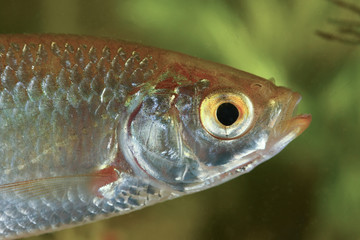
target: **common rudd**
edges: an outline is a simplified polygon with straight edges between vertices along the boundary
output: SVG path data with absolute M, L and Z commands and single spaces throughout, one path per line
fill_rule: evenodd
M 294 116 L 293 111 L 300 99 L 300 95 L 284 87 L 276 87 L 272 82 L 236 69 L 177 53 L 120 41 L 65 35 L 0 35 L 0 238 L 10 239 L 29 236 L 57 230 L 116 215 L 124 214 L 159 202 L 206 189 L 217 185 L 250 171 L 256 166 L 275 155 L 307 128 L 311 120 L 311 115 Z

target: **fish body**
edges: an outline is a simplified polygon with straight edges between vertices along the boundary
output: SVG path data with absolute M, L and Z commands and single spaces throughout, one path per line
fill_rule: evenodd
M 57 230 L 116 215 L 127 213 L 152 204 L 209 188 L 247 172 L 276 154 L 308 127 L 311 119 L 310 115 L 293 116 L 293 111 L 301 96 L 284 87 L 277 87 L 271 82 L 256 76 L 229 67 L 173 52 L 121 41 L 65 35 L 0 35 L 0 238 L 10 239 L 24 237 Z

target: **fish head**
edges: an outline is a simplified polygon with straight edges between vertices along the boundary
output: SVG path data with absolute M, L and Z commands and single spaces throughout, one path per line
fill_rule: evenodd
M 196 69 L 182 65 L 173 67 L 171 76 L 172 88 L 160 88 L 145 97 L 139 109 L 129 125 L 132 133 L 131 142 L 133 156 L 142 172 L 146 174 L 159 183 L 181 193 L 189 193 L 199 191 L 217 185 L 251 170 L 256 166 L 272 157 L 283 149 L 289 143 L 303 132 L 310 124 L 311 116 L 306 114 L 295 116 L 294 111 L 301 98 L 300 94 L 283 87 L 277 87 L 272 82 L 250 74 L 221 65 L 199 62 Z M 162 80 L 160 84 L 164 85 Z

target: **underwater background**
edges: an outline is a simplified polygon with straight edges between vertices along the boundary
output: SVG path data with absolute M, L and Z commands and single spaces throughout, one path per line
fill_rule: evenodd
M 301 93 L 303 99 L 299 105 L 298 113 L 312 113 L 313 120 L 309 128 L 279 154 L 267 162 L 262 164 L 249 173 L 212 189 L 166 202 L 125 215 L 74 228 L 30 238 L 31 240 L 70 239 L 84 240 L 141 239 L 310 239 L 360 239 L 360 44 L 346 44 L 321 38 L 315 34 L 316 30 L 335 32 L 335 27 L 327 19 L 346 19 L 360 22 L 360 16 L 325 0 L 196 0 L 107 0 L 64 0 L 60 1 L 38 0 L 0 0 L 0 33 L 63 33 L 100 36 L 122 39 L 177 51 L 224 64 L 267 78 L 275 78 L 276 84 L 285 86 Z M 360 1 L 348 0 L 360 6 Z

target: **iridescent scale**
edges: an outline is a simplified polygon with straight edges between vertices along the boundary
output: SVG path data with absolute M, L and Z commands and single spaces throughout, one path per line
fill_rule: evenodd
M 92 189 L 90 184 L 103 181 L 101 176 L 90 174 L 119 160 L 117 130 L 120 121 L 128 115 L 125 103 L 131 96 L 131 90 L 141 87 L 154 73 L 156 65 L 150 56 L 140 56 L 138 52 L 127 53 L 120 47 L 115 51 L 105 45 L 101 48 L 83 45 L 75 46 L 69 43 L 60 45 L 55 41 L 50 44 L 29 43 L 22 45 L 14 43 L 0 45 L 0 151 L 1 155 L 0 176 L 0 238 L 8 238 L 24 236 L 34 231 L 39 233 L 78 224 L 118 213 L 124 213 L 157 201 L 165 196 L 161 191 L 132 177 L 131 171 L 117 172 L 117 180 L 105 189 Z M 123 162 L 124 170 L 128 164 Z
M 85 102 L 92 105 L 102 106 L 106 108 L 111 116 L 115 118 L 119 107 L 131 89 L 140 85 L 147 81 L 157 67 L 149 56 L 142 58 L 134 51 L 128 55 L 120 48 L 114 53 L 106 46 L 99 50 L 90 46 L 82 45 L 74 49 L 73 45 L 58 46 L 56 42 L 52 42 L 50 46 L 27 44 L 20 46 L 16 44 L 11 44 L 7 47 L 0 45 L 0 53 L 1 91 L 0 108 L 6 108 L 15 104 L 19 107 L 26 106 L 30 102 L 47 104 L 46 111 L 51 108 L 57 111 L 61 114 L 65 114 L 64 107 L 60 103 L 66 103 L 75 108 Z M 55 69 L 51 66 L 62 66 Z

